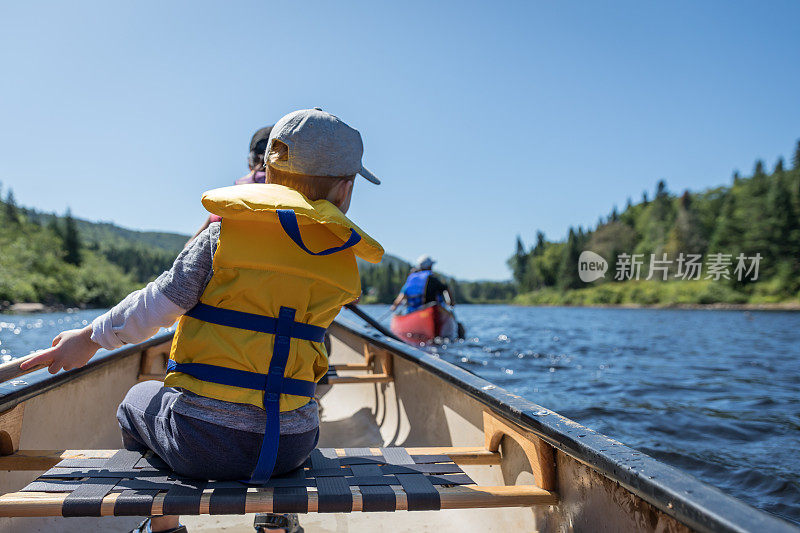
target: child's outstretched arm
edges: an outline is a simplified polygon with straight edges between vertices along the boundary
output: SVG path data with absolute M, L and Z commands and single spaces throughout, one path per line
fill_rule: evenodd
M 142 289 L 133 292 L 110 310 L 97 318 L 89 325 L 82 329 L 62 332 L 53 341 L 52 348 L 43 351 L 20 364 L 20 371 L 46 365 L 53 374 L 62 369 L 69 370 L 85 365 L 100 348 L 111 350 L 128 343 L 140 342 L 149 338 L 161 328 L 170 326 L 175 320 L 198 302 L 210 276 L 213 256 L 219 234 L 220 223 L 214 223 L 181 252 L 170 270 Z
M 50 374 L 56 374 L 60 369 L 69 370 L 84 366 L 101 346 L 91 340 L 92 330 L 91 325 L 84 328 L 65 331 L 56 336 L 52 343 L 52 347 L 43 351 L 20 364 L 20 369 L 24 370 L 41 365 L 48 365 Z

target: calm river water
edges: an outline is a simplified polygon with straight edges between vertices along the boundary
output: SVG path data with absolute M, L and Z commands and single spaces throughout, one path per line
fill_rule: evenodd
M 458 309 L 459 319 L 467 325 L 468 340 L 436 348 L 440 356 L 520 395 L 690 473 L 759 508 L 800 524 L 800 313 L 723 311 L 554 308 L 528 308 L 505 306 L 463 306 Z M 0 315 L 0 357 L 18 356 L 48 345 L 60 329 L 79 327 L 98 314 L 98 310 L 34 315 Z M 364 306 L 375 318 L 384 314 L 387 306 Z M 345 311 L 342 318 L 359 320 Z

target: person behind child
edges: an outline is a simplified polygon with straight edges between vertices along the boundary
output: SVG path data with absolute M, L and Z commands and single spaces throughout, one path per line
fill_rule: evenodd
M 423 255 L 418 258 L 415 266 L 411 271 L 405 283 L 391 306 L 392 311 L 402 304 L 406 303 L 406 313 L 412 312 L 431 302 L 446 303 L 451 306 L 456 306 L 452 292 L 432 271 L 432 267 L 435 262 L 429 255 Z
M 252 183 L 265 183 L 266 175 L 264 163 L 264 158 L 270 134 L 273 126 L 267 126 L 256 131 L 252 137 L 250 143 L 249 153 L 247 158 L 249 171 L 246 175 L 236 180 L 233 184 L 237 185 Z M 191 238 L 187 242 L 187 246 L 193 240 L 213 222 L 219 222 L 222 218 L 214 214 L 210 214 L 205 222 Z
M 83 366 L 99 348 L 111 349 L 146 339 L 178 319 L 165 382 L 142 381 L 129 390 L 117 412 L 125 448 L 154 452 L 179 475 L 202 479 L 243 480 L 262 485 L 271 475 L 284 473 L 301 466 L 317 443 L 319 427 L 318 407 L 313 397 L 315 383 L 329 370 L 323 335 L 343 305 L 358 298 L 361 289 L 355 256 L 377 264 L 384 253 L 380 245 L 344 216 L 350 205 L 356 173 L 377 184 L 379 180 L 361 165 L 363 146 L 359 132 L 332 115 L 315 108 L 287 114 L 274 126 L 267 144 L 267 183 L 232 186 L 205 192 L 202 204 L 223 221 L 211 223 L 177 258 L 171 269 L 140 290 L 134 292 L 84 329 L 65 331 L 54 338 L 53 347 L 26 362 L 26 368 L 47 363 L 51 373 Z M 176 515 L 146 519 L 139 530 L 183 532 Z

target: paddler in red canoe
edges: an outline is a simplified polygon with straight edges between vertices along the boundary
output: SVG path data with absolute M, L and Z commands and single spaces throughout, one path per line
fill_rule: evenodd
M 394 315 L 390 328 L 398 337 L 411 344 L 426 344 L 438 338 L 447 338 L 451 339 L 464 337 L 463 326 L 456 321 L 453 309 L 455 302 L 452 290 L 432 272 L 432 267 L 435 262 L 429 255 L 423 255 L 417 261 L 401 290 L 391 307 L 392 312 L 405 302 L 405 314 Z
M 391 306 L 392 312 L 405 302 L 406 306 L 406 313 L 414 312 L 429 303 L 435 302 L 441 304 L 445 303 L 454 308 L 455 303 L 452 293 L 447 285 L 442 282 L 432 271 L 432 267 L 435 262 L 429 255 L 423 255 L 417 259 L 416 265 L 411 271 L 405 283 Z

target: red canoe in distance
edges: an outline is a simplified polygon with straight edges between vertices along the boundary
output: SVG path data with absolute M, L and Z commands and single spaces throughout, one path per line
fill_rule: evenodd
M 438 304 L 432 303 L 413 312 L 401 315 L 393 315 L 391 323 L 391 331 L 405 342 L 416 346 L 429 343 L 437 337 L 445 337 L 451 339 L 457 338 L 458 327 L 454 314 Z

